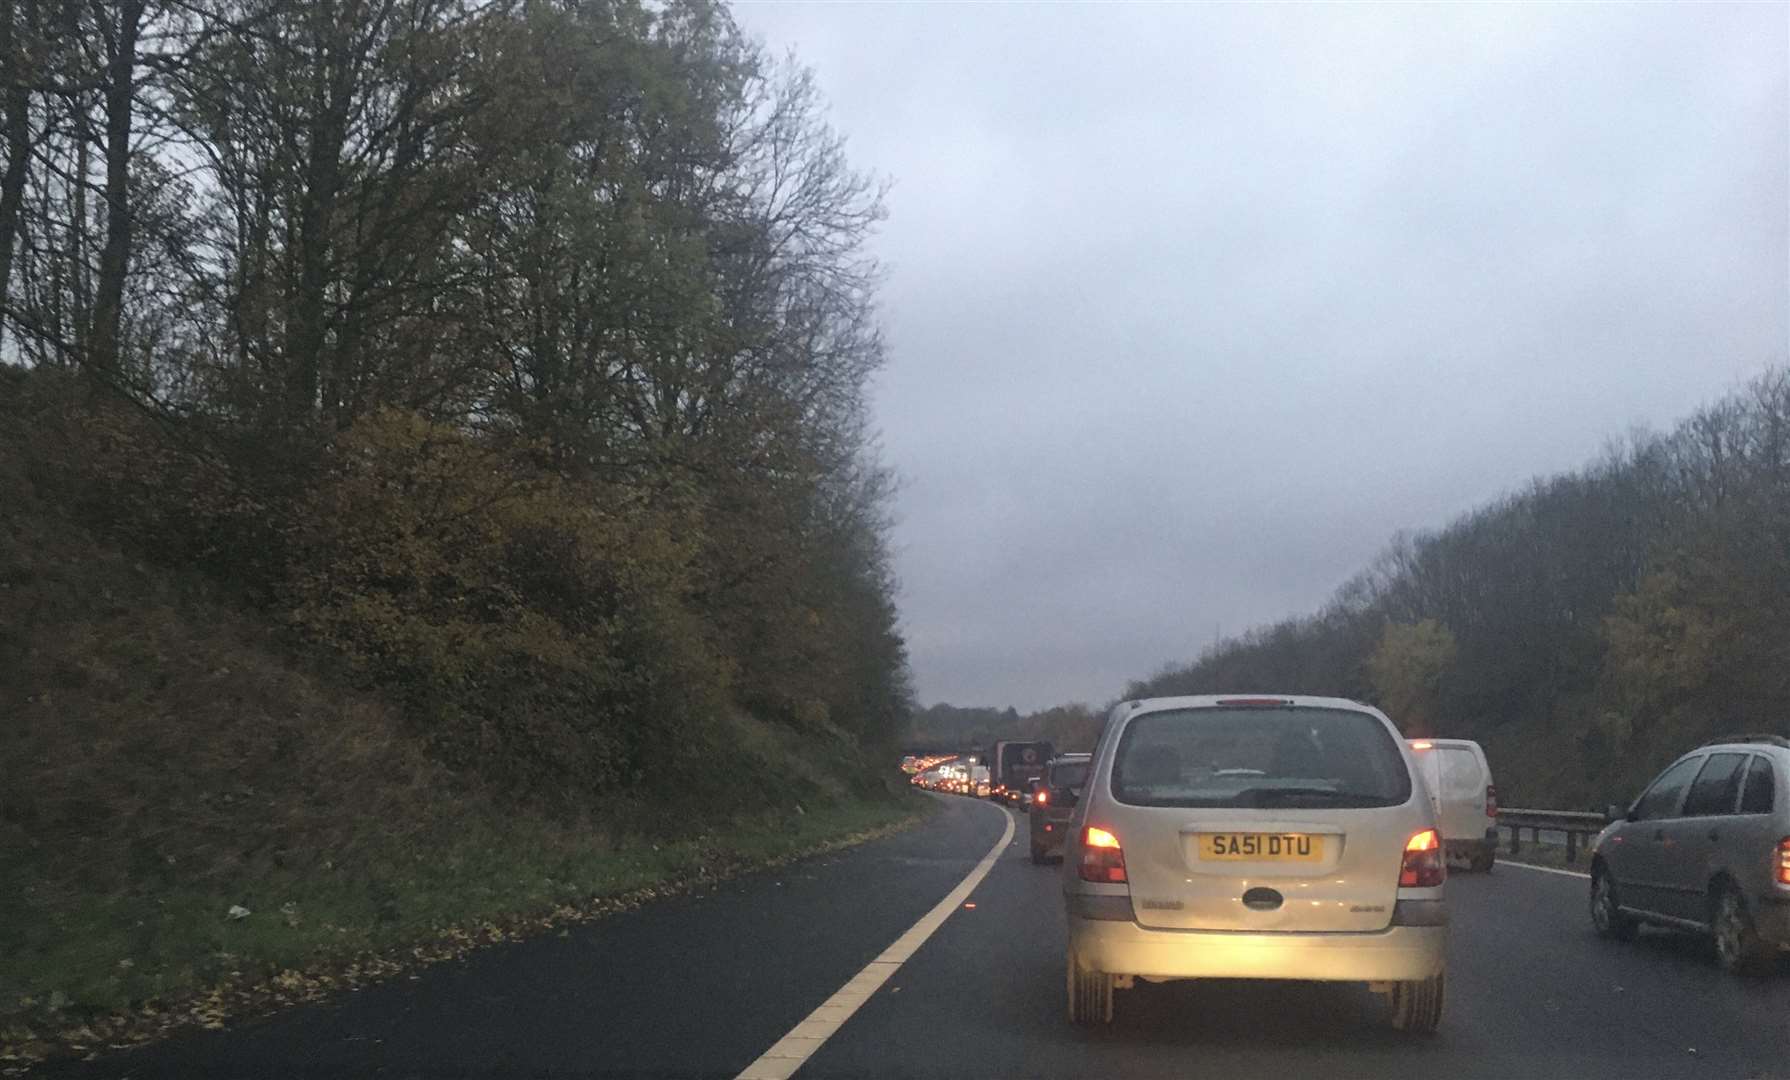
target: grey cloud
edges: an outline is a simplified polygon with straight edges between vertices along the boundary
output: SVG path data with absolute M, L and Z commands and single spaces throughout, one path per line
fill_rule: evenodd
M 1790 326 L 1789 128 L 1785 6 L 1500 6 L 828 5 L 753 3 L 735 9 L 745 26 L 814 67 L 856 163 L 896 181 L 879 250 L 892 269 L 882 302 L 892 354 L 874 405 L 889 460 L 905 477 L 896 538 L 904 618 L 923 700 L 1031 706 L 1106 698 L 1167 660 L 1187 659 L 1213 637 L 1314 607 L 1401 528 L 1430 527 L 1537 474 L 1579 466 L 1635 424 L 1663 425 L 1785 355 Z

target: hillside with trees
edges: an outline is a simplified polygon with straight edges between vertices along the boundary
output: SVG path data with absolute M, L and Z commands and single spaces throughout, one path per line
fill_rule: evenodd
M 1049 740 L 1059 752 L 1081 752 L 1091 750 L 1104 720 L 1104 712 L 1082 704 L 1058 705 L 1023 715 L 1011 706 L 1001 709 L 989 707 L 955 707 L 945 702 L 914 710 L 912 716 L 909 741 L 916 744 L 930 744 L 941 749 L 987 747 L 995 741 L 1005 739 Z
M 904 715 L 906 686 L 882 533 L 885 480 L 865 438 L 863 387 L 883 357 L 871 310 L 877 269 L 862 245 L 882 212 L 878 186 L 849 167 L 805 70 L 761 55 L 717 4 L 476 3 L 469 0 L 71 4 L 8 2 L 0 21 L 33 68 L 15 81 L 0 237 L 0 354 L 31 377 L 8 385 L 46 435 L 30 444 L 32 476 L 101 535 L 185 568 L 201 568 L 344 661 L 358 679 L 398 694 L 440 758 L 536 796 L 708 775 L 710 719 L 736 706 L 764 719 L 856 744 L 886 738 Z
M 1222 642 L 1191 663 L 1131 684 L 1124 697 L 1266 689 L 1351 696 L 1378 703 L 1410 733 L 1474 738 L 1486 745 L 1506 804 L 1594 808 L 1630 798 L 1666 762 L 1698 742 L 1730 731 L 1790 734 L 1790 730 L 1790 371 L 1778 368 L 1686 419 L 1669 433 L 1637 435 L 1581 470 L 1539 480 L 1437 530 L 1397 536 L 1373 564 L 1341 586 L 1323 609 Z
M 1135 697 L 1270 690 L 1351 697 L 1380 705 L 1408 734 L 1473 738 L 1485 744 L 1507 804 L 1595 809 L 1630 798 L 1664 764 L 1700 741 L 1730 732 L 1790 733 L 1790 487 L 1790 369 L 1776 368 L 1662 434 L 1636 434 L 1583 469 L 1535 481 L 1436 530 L 1398 535 L 1371 565 L 1342 585 L 1320 610 L 1222 641 L 1193 661 L 1132 682 L 1111 703 Z M 1067 704 L 1022 716 L 1016 711 L 935 704 L 914 713 L 914 737 L 940 745 L 981 746 L 1002 738 L 1050 738 L 1063 750 L 1091 747 L 1105 710 Z
M 682 841 L 736 825 L 891 798 L 882 774 L 910 705 L 885 535 L 889 481 L 866 429 L 865 386 L 884 358 L 873 307 L 880 270 L 865 246 L 883 212 L 881 184 L 851 168 L 806 70 L 765 54 L 718 3 L 544 0 L 0 0 L 4 149 L 0 181 L 0 485 L 7 512 L 0 611 L 0 860 L 25 888 L 0 909 L 0 1020 L 18 1003 L 105 1007 L 206 978 L 171 942 L 214 950 L 217 914 L 262 883 L 350 865 L 363 875 L 342 910 L 383 929 L 504 908 L 506 893 L 406 905 L 415 882 L 386 873 L 427 837 L 484 835 L 505 821 L 531 838 L 507 854 L 553 867 L 543 904 L 602 879 L 566 869 L 634 837 Z M 207 929 L 118 943 L 136 971 L 45 981 L 69 939 L 166 898 L 170 887 L 203 906 Z M 267 955 L 303 955 L 301 933 Z

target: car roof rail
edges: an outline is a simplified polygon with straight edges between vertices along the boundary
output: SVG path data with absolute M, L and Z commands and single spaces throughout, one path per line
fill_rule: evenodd
M 1781 748 L 1790 749 L 1790 738 L 1780 735 L 1769 733 L 1749 733 L 1746 734 L 1727 735 L 1709 740 L 1702 745 L 1763 743 L 1773 745 Z

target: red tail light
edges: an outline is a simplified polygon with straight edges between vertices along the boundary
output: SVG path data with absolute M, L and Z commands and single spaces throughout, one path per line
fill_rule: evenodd
M 1434 887 L 1442 885 L 1445 879 L 1445 862 L 1440 838 L 1434 829 L 1429 829 L 1413 835 L 1407 843 L 1402 862 L 1399 879 L 1399 887 Z
M 1049 799 L 1048 790 L 1040 789 L 1034 794 L 1034 802 L 1038 805 L 1048 805 Z
M 1494 818 L 1498 815 L 1498 804 L 1495 785 L 1488 784 L 1485 791 L 1485 812 L 1487 817 Z
M 1776 879 L 1781 884 L 1790 885 L 1790 836 L 1780 840 L 1777 851 Z
M 1079 877 L 1085 881 L 1105 883 L 1126 883 L 1128 880 L 1121 846 L 1116 836 L 1103 828 L 1088 826 L 1084 832 L 1079 870 Z

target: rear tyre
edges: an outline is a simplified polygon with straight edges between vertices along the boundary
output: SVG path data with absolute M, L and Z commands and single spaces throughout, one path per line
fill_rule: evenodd
M 1767 973 L 1774 965 L 1777 951 L 1761 938 L 1739 892 L 1731 886 L 1724 886 L 1712 899 L 1712 927 L 1714 950 L 1718 964 L 1728 973 L 1740 975 L 1759 975 Z
M 1636 921 L 1621 910 L 1616 884 L 1607 871 L 1600 865 L 1593 868 L 1592 882 L 1589 902 L 1591 919 L 1599 935 L 1607 939 L 1624 942 L 1632 941 L 1637 935 L 1639 927 Z
M 1107 973 L 1091 971 L 1081 966 L 1071 952 L 1066 960 L 1068 1013 L 1071 1023 L 1086 1026 L 1109 1023 L 1112 1019 L 1114 984 L 1113 976 Z
M 1048 861 L 1044 851 L 1035 843 L 1030 846 L 1030 856 L 1031 862 L 1035 865 L 1043 865 Z
M 1483 846 L 1472 855 L 1468 868 L 1474 873 L 1490 873 L 1495 863 L 1495 849 L 1489 846 Z
M 1402 1032 L 1425 1035 L 1434 1033 L 1439 1025 L 1444 1002 L 1445 974 L 1440 974 L 1430 979 L 1395 983 L 1390 998 L 1392 1027 Z

